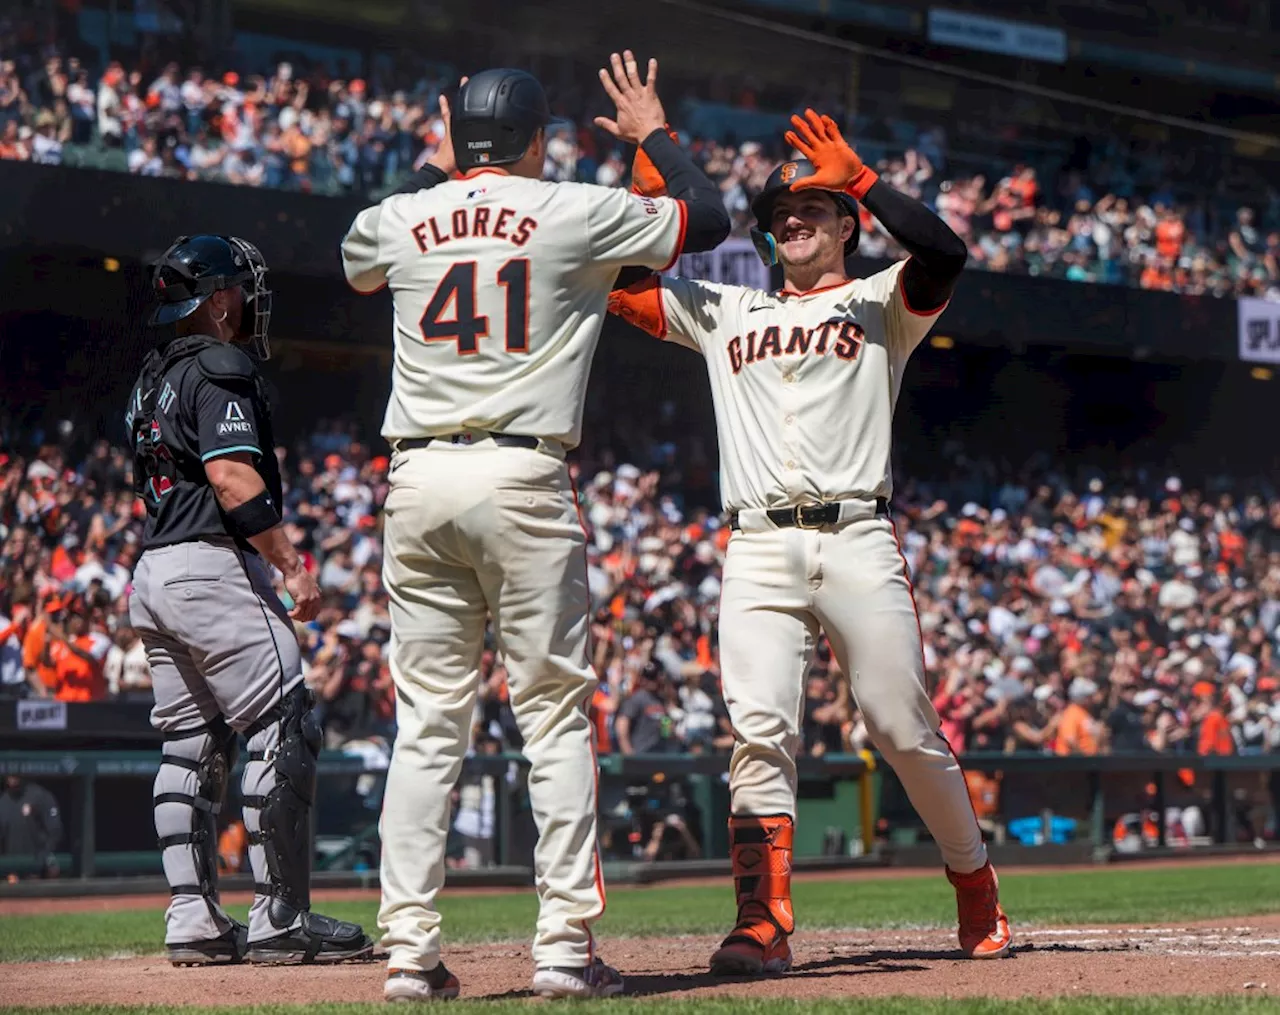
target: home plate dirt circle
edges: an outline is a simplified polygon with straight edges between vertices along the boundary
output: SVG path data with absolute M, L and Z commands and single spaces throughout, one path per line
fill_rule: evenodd
M 614 939 L 605 944 L 604 957 L 624 971 L 629 994 L 640 996 L 782 996 L 793 998 L 883 995 L 1015 997 L 1074 995 L 1274 995 L 1280 992 L 1280 914 L 1168 926 L 1015 928 L 1016 949 L 1007 959 L 981 962 L 959 959 L 953 933 L 940 930 L 876 930 L 802 933 L 793 939 L 797 968 L 785 977 L 751 981 L 716 980 L 706 974 L 705 962 L 718 940 L 707 937 Z M 380 1000 L 385 967 L 381 960 L 333 967 L 231 967 L 176 970 L 159 957 L 0 964 L 0 995 L 6 1005 L 131 1004 L 186 1006 L 252 1004 L 268 998 L 279 1003 Z M 527 997 L 532 968 L 527 946 L 513 944 L 448 947 L 445 957 L 468 999 Z

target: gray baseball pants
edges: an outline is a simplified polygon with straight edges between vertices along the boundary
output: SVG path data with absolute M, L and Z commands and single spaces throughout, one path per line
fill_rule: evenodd
M 235 755 L 235 736 L 269 713 L 302 678 L 300 650 L 286 610 L 274 591 L 268 566 L 259 556 L 242 552 L 230 538 L 210 538 L 146 550 L 135 568 L 130 606 L 130 620 L 145 644 L 155 698 L 151 724 L 165 735 L 162 762 L 155 783 L 155 820 L 172 897 L 166 915 L 166 944 L 177 944 L 217 938 L 233 923 L 220 905 L 217 887 L 216 822 Z M 245 799 L 262 800 L 277 780 L 270 763 L 253 759 L 246 764 L 242 786 Z M 263 844 L 252 841 L 259 828 L 259 809 L 245 805 L 243 818 L 251 840 L 250 863 L 258 886 L 270 883 Z M 249 940 L 263 940 L 281 933 L 266 916 L 269 898 L 259 887 L 249 913 Z M 278 723 L 271 723 L 250 735 L 250 751 L 269 751 L 276 745 Z

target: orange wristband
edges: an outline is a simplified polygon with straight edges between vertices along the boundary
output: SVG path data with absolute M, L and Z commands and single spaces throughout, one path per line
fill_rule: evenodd
M 864 163 L 858 174 L 846 185 L 845 192 L 859 201 L 863 200 L 866 194 L 879 179 L 878 174 L 869 166 Z

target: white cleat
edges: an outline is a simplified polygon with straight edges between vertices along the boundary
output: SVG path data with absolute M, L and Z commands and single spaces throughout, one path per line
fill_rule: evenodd
M 460 992 L 459 981 L 440 963 L 430 972 L 402 969 L 390 969 L 384 987 L 384 1000 L 395 1003 L 413 1003 L 437 1000 L 451 1000 L 457 998 Z
M 566 967 L 543 967 L 536 970 L 533 979 L 533 991 L 537 996 L 548 999 L 571 998 L 607 998 L 623 993 L 624 983 L 620 973 L 597 958 L 590 966 L 574 968 Z

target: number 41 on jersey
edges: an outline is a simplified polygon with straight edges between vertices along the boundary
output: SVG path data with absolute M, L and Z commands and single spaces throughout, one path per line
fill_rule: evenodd
M 428 304 L 420 322 L 423 340 L 427 342 L 456 341 L 458 355 L 476 355 L 479 351 L 479 339 L 489 336 L 489 317 L 478 312 L 477 299 L 477 264 L 474 260 L 454 263 L 441 280 Z M 505 263 L 496 274 L 496 282 L 505 291 L 505 347 L 507 352 L 520 353 L 529 352 L 529 262 L 527 258 L 513 258 Z

